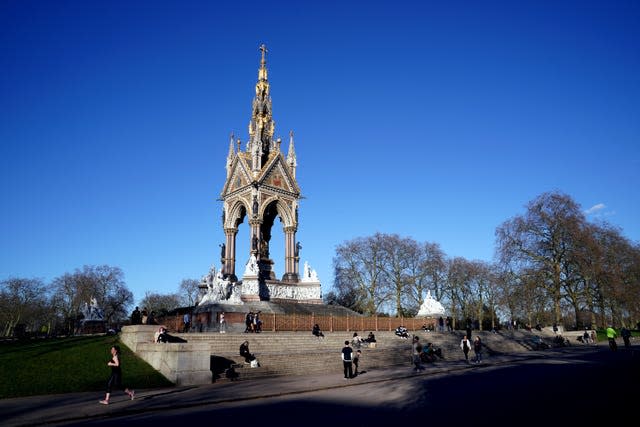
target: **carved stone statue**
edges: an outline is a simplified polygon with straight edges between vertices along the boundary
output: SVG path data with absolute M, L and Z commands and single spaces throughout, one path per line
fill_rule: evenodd
M 301 246 L 300 242 L 297 242 L 295 247 L 295 251 L 294 255 L 297 257 L 299 257 L 300 248 L 301 250 L 302 248 L 302 244 Z
M 268 258 L 269 254 L 269 246 L 268 242 L 264 239 L 262 239 L 260 245 L 260 251 L 259 251 L 262 258 Z
M 309 265 L 307 261 L 304 262 L 303 274 L 303 278 L 305 278 L 305 279 L 310 277 L 310 269 Z
M 206 285 L 206 291 L 198 303 L 199 305 L 215 303 L 222 301 L 226 301 L 230 298 L 232 291 L 232 283 L 228 278 L 224 278 L 222 270 L 218 271 L 216 270 L 215 266 L 212 266 L 208 274 L 204 276 L 201 281 L 202 286 Z
M 316 271 L 310 267 L 307 261 L 305 261 L 304 264 L 303 276 L 301 279 L 302 282 L 319 282 L 318 276 Z
M 256 256 L 252 254 L 249 259 L 246 265 L 244 275 L 247 276 L 257 276 L 259 271 L 259 269 Z

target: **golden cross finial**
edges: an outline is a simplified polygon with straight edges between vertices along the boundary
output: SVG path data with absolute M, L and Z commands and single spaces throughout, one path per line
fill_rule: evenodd
M 261 44 L 259 48 L 259 49 L 262 53 L 261 63 L 264 64 L 266 63 L 266 59 L 265 57 L 267 50 L 266 46 L 265 44 Z

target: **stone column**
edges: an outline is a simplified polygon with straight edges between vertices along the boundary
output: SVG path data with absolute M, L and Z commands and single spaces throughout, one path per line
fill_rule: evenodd
M 223 267 L 223 273 L 229 276 L 231 280 L 235 282 L 237 278 L 235 270 L 236 262 L 236 238 L 238 230 L 237 228 L 228 228 L 224 230 L 226 239 L 225 257 Z
M 292 282 L 299 282 L 298 265 L 299 257 L 296 251 L 296 227 L 284 227 L 285 239 L 285 272 L 282 279 L 283 281 Z

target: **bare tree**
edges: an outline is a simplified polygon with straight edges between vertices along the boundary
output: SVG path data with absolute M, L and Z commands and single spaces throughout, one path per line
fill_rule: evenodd
M 146 308 L 149 314 L 153 312 L 156 316 L 163 316 L 175 309 L 180 307 L 181 296 L 177 293 L 171 294 L 163 294 L 147 292 L 144 297 L 141 303 L 141 306 Z
M 4 336 L 11 336 L 17 324 L 24 324 L 26 330 L 36 331 L 43 320 L 40 312 L 42 307 L 48 306 L 47 297 L 47 289 L 41 279 L 10 278 L 0 282 L 0 321 Z
M 421 299 L 416 300 L 408 298 L 411 293 L 410 285 L 415 282 L 410 273 L 411 258 L 417 256 L 419 251 L 418 244 L 411 239 L 405 238 L 401 238 L 397 235 L 389 235 L 379 234 L 378 237 L 383 249 L 383 269 L 386 286 L 393 297 L 395 304 L 395 311 L 397 315 L 406 316 L 416 315 Z
M 427 242 L 420 245 L 411 239 L 407 239 L 406 263 L 408 280 L 407 289 L 410 299 L 414 301 L 418 308 L 424 303 L 424 296 L 428 290 L 434 290 L 434 298 L 438 299 L 444 305 L 442 288 L 445 280 L 446 270 L 445 255 L 438 244 Z
M 510 266 L 513 271 L 530 270 L 536 270 L 542 274 L 540 281 L 537 285 L 543 288 L 553 301 L 555 318 L 558 323 L 561 319 L 561 311 L 562 287 L 569 278 L 565 275 L 566 265 L 569 261 L 569 250 L 574 243 L 579 229 L 585 222 L 584 216 L 580 211 L 579 206 L 567 195 L 555 192 L 543 194 L 528 204 L 526 213 L 505 222 L 496 230 L 497 242 L 497 252 L 502 263 Z
M 483 261 L 471 261 L 469 266 L 470 268 L 470 279 L 469 277 L 470 293 L 472 296 L 472 300 L 475 306 L 475 315 L 474 317 L 478 322 L 481 331 L 485 312 L 487 307 L 486 303 L 489 298 L 489 294 L 492 281 L 491 266 L 487 263 Z
M 596 279 L 597 284 L 596 299 L 603 327 L 609 322 L 618 325 L 630 323 L 635 325 L 640 317 L 640 246 L 633 244 L 620 234 L 619 230 L 607 225 L 602 225 L 596 228 L 595 237 L 598 243 L 600 255 L 598 273 Z
M 424 262 L 422 266 L 424 273 L 428 279 L 428 284 L 434 291 L 434 298 L 438 299 L 442 303 L 445 298 L 444 292 L 442 290 L 447 272 L 446 271 L 447 266 L 445 261 L 446 257 L 439 244 L 426 242 L 423 246 L 424 256 Z
M 502 297 L 502 288 L 499 282 L 499 272 L 498 267 L 494 264 L 489 265 L 488 280 L 485 296 L 485 301 L 490 317 L 490 321 L 491 329 L 498 329 L 499 323 L 498 315 L 500 306 L 499 303 Z
M 124 274 L 120 268 L 104 265 L 100 266 L 85 266 L 81 269 L 77 269 L 73 274 L 67 273 L 53 280 L 52 285 L 54 292 L 53 303 L 67 320 L 69 332 L 76 328 L 75 322 L 79 319 L 83 306 L 90 303 L 92 298 L 96 299 L 98 306 L 104 310 L 105 320 L 109 323 L 113 321 L 125 319 L 128 315 L 128 308 L 133 302 L 133 296 L 124 283 Z
M 464 318 L 472 318 L 474 313 L 473 309 L 475 304 L 471 287 L 475 276 L 473 263 L 461 257 L 456 257 L 447 261 L 447 275 L 446 284 L 443 290 L 446 295 L 451 302 L 450 308 L 452 319 L 454 323 L 452 327 L 456 327 L 457 320 Z
M 385 264 L 383 243 L 384 237 L 379 233 L 372 237 L 357 238 L 336 247 L 336 254 L 333 259 L 334 271 L 334 286 L 339 297 L 343 295 L 355 294 L 357 298 L 354 306 L 349 308 L 368 315 L 379 313 L 381 308 L 390 301 L 391 294 L 385 284 Z
M 181 296 L 180 304 L 183 306 L 194 306 L 197 300 L 200 291 L 199 287 L 200 283 L 197 279 L 183 279 L 180 284 L 179 289 L 179 293 Z

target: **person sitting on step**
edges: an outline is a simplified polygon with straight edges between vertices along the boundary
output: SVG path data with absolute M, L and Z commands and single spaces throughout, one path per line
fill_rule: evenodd
M 359 336 L 357 332 L 354 332 L 353 335 L 351 342 L 353 348 L 357 349 L 361 348 L 362 343 L 363 341 L 362 337 Z
M 320 328 L 319 324 L 316 323 L 313 327 L 312 332 L 312 334 L 318 338 L 324 338 L 324 335 Z
M 376 339 L 374 334 L 371 330 L 368 335 L 366 339 L 364 341 L 368 343 L 376 343 Z
M 248 341 L 244 341 L 241 345 L 239 349 L 239 354 L 245 359 L 245 363 L 251 363 L 251 361 L 255 360 L 255 356 L 250 352 L 249 347 L 249 343 Z
M 402 325 L 401 325 L 397 327 L 395 331 L 395 335 L 405 339 L 408 339 L 408 330 Z

